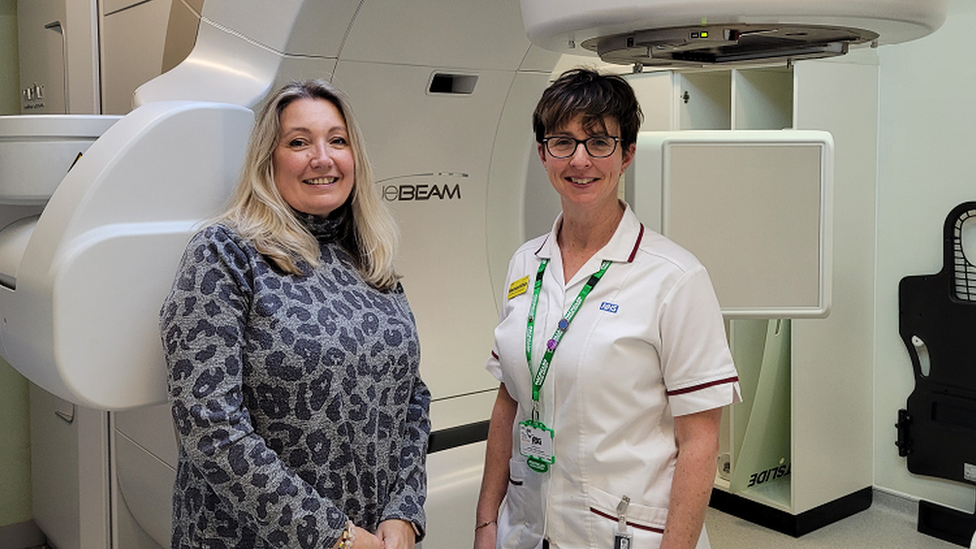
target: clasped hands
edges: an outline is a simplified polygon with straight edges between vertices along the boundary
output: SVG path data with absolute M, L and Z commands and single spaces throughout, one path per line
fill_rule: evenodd
M 352 549 L 413 549 L 416 537 L 412 524 L 403 520 L 391 519 L 380 523 L 375 534 L 369 532 L 359 527 L 355 527 L 355 540 Z

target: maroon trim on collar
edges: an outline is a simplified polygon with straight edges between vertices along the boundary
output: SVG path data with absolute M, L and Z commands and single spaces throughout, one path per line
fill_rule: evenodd
M 499 359 L 499 356 L 493 351 L 491 351 L 491 357 L 497 360 Z
M 663 534 L 663 529 L 627 521 L 626 525 L 639 529 Z M 601 517 L 617 522 L 618 518 L 594 508 L 590 507 L 591 512 Z
M 645 228 L 642 222 L 640 225 L 640 231 L 636 241 L 633 249 L 627 261 L 629 263 L 633 262 L 637 252 L 643 236 Z
M 667 396 L 674 396 L 694 392 L 718 385 L 738 382 L 738 378 L 737 376 L 706 383 L 666 392 Z
M 535 255 L 538 256 L 539 252 L 543 249 L 548 241 L 548 237 L 551 235 L 547 235 L 545 240 L 542 243 L 538 249 L 536 250 Z
M 632 251 L 627 260 L 628 263 L 632 263 L 635 258 L 643 237 L 645 231 L 645 227 L 642 222 L 640 225 L 640 230 Z M 545 246 L 548 241 L 549 234 L 540 246 L 535 252 L 535 255 L 538 255 Z

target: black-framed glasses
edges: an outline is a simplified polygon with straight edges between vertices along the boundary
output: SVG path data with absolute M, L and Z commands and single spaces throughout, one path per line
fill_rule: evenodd
M 620 138 L 611 136 L 593 136 L 583 140 L 576 139 L 568 136 L 555 136 L 542 139 L 548 152 L 552 157 L 562 159 L 571 157 L 575 154 L 579 144 L 583 144 L 586 151 L 592 158 L 605 158 L 610 156 L 614 153 Z

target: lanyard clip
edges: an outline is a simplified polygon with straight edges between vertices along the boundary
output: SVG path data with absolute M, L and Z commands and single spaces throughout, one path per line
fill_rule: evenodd
M 539 408 L 538 401 L 533 401 L 533 403 L 531 415 L 531 419 L 533 423 L 538 423 L 539 419 Z
M 627 529 L 626 524 L 626 513 L 629 506 L 630 500 L 629 496 L 623 495 L 616 509 L 618 517 L 618 532 L 625 533 Z

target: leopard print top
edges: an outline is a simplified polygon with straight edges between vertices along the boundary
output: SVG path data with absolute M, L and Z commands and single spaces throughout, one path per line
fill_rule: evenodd
M 349 520 L 371 532 L 387 518 L 411 521 L 423 538 L 430 393 L 419 377 L 419 344 L 414 321 L 401 287 L 383 292 L 366 284 L 337 240 L 338 221 L 298 214 L 320 242 L 321 264 L 316 270 L 303 263 L 306 276 L 285 275 L 229 227 L 218 224 L 203 229 L 190 240 L 171 291 L 160 312 L 160 328 L 168 367 L 173 416 L 181 439 L 173 501 L 172 548 L 332 548 Z

